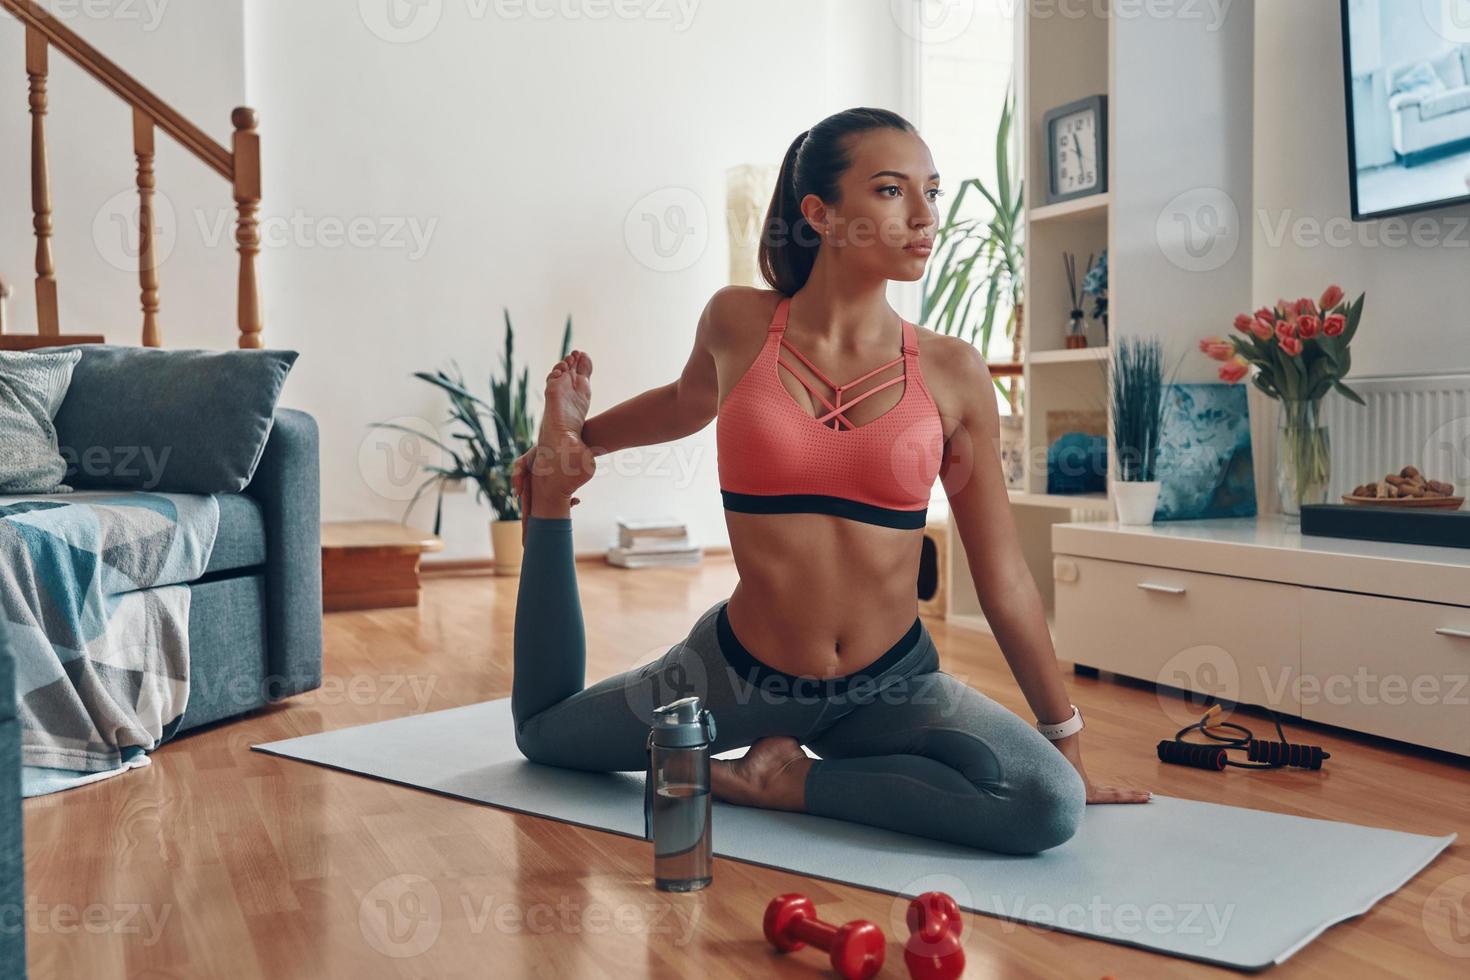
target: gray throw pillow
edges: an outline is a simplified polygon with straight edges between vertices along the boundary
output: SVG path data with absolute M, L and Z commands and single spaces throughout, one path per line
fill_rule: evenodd
M 0 493 L 68 493 L 72 488 L 62 483 L 68 466 L 59 451 L 57 432 L 53 422 L 81 355 L 77 350 L 57 352 L 0 352 Z
M 70 388 L 55 418 L 61 454 L 67 460 L 69 481 L 78 489 L 114 489 L 188 493 L 237 493 L 245 488 L 253 476 L 271 430 L 277 399 L 298 352 L 277 350 L 177 350 L 109 345 L 82 345 Z

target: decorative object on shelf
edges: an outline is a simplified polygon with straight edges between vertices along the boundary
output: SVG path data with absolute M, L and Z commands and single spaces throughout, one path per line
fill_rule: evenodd
M 1457 509 L 1464 503 L 1464 496 L 1455 496 L 1455 486 L 1451 482 L 1428 479 L 1414 465 L 1406 465 L 1397 473 L 1391 473 L 1379 480 L 1359 485 L 1349 494 L 1343 494 L 1344 503 L 1359 504 Z
M 1289 518 L 1298 518 L 1303 503 L 1325 503 L 1330 472 L 1330 447 L 1327 428 L 1320 420 L 1320 400 L 1331 388 L 1363 406 L 1362 398 L 1342 382 L 1351 368 L 1349 346 L 1360 320 L 1365 294 L 1348 303 L 1341 288 L 1332 284 L 1319 299 L 1279 300 L 1275 306 L 1235 316 L 1236 333 L 1227 338 L 1203 337 L 1198 348 L 1210 357 L 1226 362 L 1219 370 L 1221 380 L 1234 384 L 1250 374 L 1253 384 L 1280 404 L 1276 461 L 1277 485 L 1283 513 Z
M 1083 294 L 1093 297 L 1094 303 L 1091 316 L 1102 323 L 1102 346 L 1106 347 L 1110 343 L 1108 327 L 1108 252 L 1106 247 L 1095 265 L 1091 265 L 1084 279 L 1082 289 Z
M 1047 493 L 1057 495 L 1083 494 L 1105 492 L 1106 486 L 1107 452 L 1105 436 L 1072 431 L 1063 434 L 1047 448 Z
M 1149 524 L 1153 520 L 1161 485 L 1156 470 L 1164 421 L 1170 407 L 1164 396 L 1166 384 L 1162 376 L 1162 341 L 1156 336 L 1125 336 L 1113 349 L 1110 392 L 1116 476 L 1110 483 L 1110 495 L 1116 506 L 1119 523 L 1132 525 Z
M 1105 192 L 1107 188 L 1107 122 L 1106 117 L 1107 95 L 1099 94 L 1049 110 L 1044 115 L 1042 129 L 1047 146 L 1047 166 L 1048 182 L 1046 203 L 1051 204 Z
M 923 286 L 919 322 L 940 333 L 962 337 L 986 353 L 998 318 L 1003 316 L 1003 333 L 1012 340 L 1012 360 L 1019 363 L 1022 358 L 1023 305 L 1024 293 L 1022 227 L 1024 181 L 1018 177 L 1012 128 L 1015 100 L 1008 89 L 995 135 L 996 175 L 993 189 L 976 177 L 962 181 L 942 226 L 936 231 L 934 260 L 929 263 Z M 989 210 L 989 218 L 960 217 L 961 207 L 971 189 L 984 198 Z M 995 378 L 996 387 L 1007 399 L 1012 415 L 1018 412 L 1020 377 Z
M 1165 395 L 1166 402 L 1165 421 L 1161 430 L 1157 470 L 1161 486 L 1153 521 L 1255 516 L 1257 512 L 1247 394 L 1243 387 L 1217 383 L 1179 383 L 1168 386 Z
M 452 371 L 414 372 L 413 376 L 444 390 L 450 401 L 448 420 L 461 428 L 451 433 L 454 447 L 417 429 L 393 423 L 374 423 L 373 427 L 399 431 L 424 440 L 443 452 L 448 462 L 443 465 L 420 463 L 429 476 L 417 487 L 404 512 L 404 522 L 424 492 L 433 485 L 438 487 L 433 534 L 440 535 L 444 486 L 463 480 L 474 482 L 477 502 L 487 499 L 496 515 L 490 526 L 495 575 L 513 575 L 519 573 L 522 551 L 520 503 L 510 483 L 513 462 L 533 446 L 534 419 L 526 407 L 529 368 L 523 368 L 513 396 L 513 328 L 506 308 L 503 360 L 504 380 L 490 376 L 490 402 L 470 392 L 457 362 L 451 361 Z M 571 352 L 572 319 L 567 316 L 559 360 Z
M 1083 286 L 1078 280 L 1075 254 L 1063 251 L 1063 260 L 1068 282 L 1070 308 L 1069 319 L 1065 336 L 1065 349 L 1087 348 L 1086 325 L 1085 314 L 1083 308 Z M 1089 254 L 1086 275 L 1090 275 L 1093 268 L 1093 256 Z
M 1107 417 L 1104 409 L 1076 409 L 1072 410 L 1051 410 L 1046 413 L 1047 449 L 1047 494 L 1104 493 L 1107 486 Z
M 999 452 L 1002 470 L 1006 486 L 1012 489 L 1023 488 L 1025 480 L 1025 467 L 1024 420 L 1022 416 L 1014 415 L 1001 415 L 1000 422 Z

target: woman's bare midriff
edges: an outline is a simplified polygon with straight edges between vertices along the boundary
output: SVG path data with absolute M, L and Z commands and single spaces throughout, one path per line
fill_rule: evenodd
M 853 673 L 872 663 L 907 633 L 917 615 L 917 581 L 922 535 L 921 530 L 888 528 L 824 514 L 750 514 L 726 510 L 726 521 L 739 580 L 728 602 L 727 613 L 732 631 L 752 656 L 772 667 L 797 676 L 824 677 Z

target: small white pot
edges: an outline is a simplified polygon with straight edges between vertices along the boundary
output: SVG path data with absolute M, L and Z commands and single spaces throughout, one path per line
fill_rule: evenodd
M 1115 504 L 1118 523 L 1126 525 L 1146 525 L 1152 523 L 1156 508 L 1161 485 L 1161 481 L 1110 481 L 1110 493 Z

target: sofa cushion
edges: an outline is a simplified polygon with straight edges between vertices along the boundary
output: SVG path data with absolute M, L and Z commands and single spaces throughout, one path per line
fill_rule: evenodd
M 1426 97 L 1445 90 L 1446 84 L 1429 63 L 1425 61 L 1414 64 L 1395 75 L 1390 95 L 1405 93 L 1411 93 Z
M 266 538 L 263 514 L 259 502 L 246 494 L 218 494 L 217 498 L 220 508 L 218 533 L 206 569 L 206 574 L 253 567 L 264 564 L 266 557 Z
M 1451 89 L 1465 86 L 1467 82 L 1464 65 L 1460 48 L 1456 47 L 1441 57 L 1436 59 L 1432 63 L 1434 70 L 1446 87 Z
M 66 461 L 60 453 L 54 418 L 67 390 L 80 354 L 74 351 L 37 353 L 0 351 L 0 493 L 45 493 L 66 492 L 72 489 L 62 483 L 67 469 Z
M 74 370 L 70 388 L 56 416 L 56 428 L 70 483 L 77 488 L 150 490 L 187 493 L 239 493 L 251 480 L 271 429 L 277 399 L 298 352 L 273 350 L 169 350 L 111 345 L 80 345 L 81 357 Z

